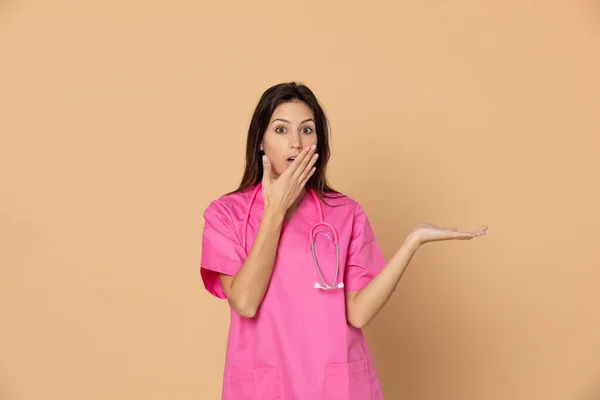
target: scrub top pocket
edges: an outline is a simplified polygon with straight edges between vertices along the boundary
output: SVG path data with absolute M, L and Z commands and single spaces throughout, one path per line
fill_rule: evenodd
M 372 398 L 371 393 L 371 385 L 368 365 L 366 359 L 347 363 L 335 363 L 327 364 L 325 368 L 325 400 L 368 400 Z
M 229 393 L 224 393 L 223 399 L 240 400 L 281 400 L 281 392 L 278 367 L 266 367 L 253 369 L 249 369 L 236 367 L 230 367 L 227 369 L 225 390 Z

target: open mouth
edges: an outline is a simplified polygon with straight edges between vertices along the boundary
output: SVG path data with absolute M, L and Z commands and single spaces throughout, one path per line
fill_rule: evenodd
M 294 161 L 296 157 L 291 157 L 287 159 L 286 163 L 289 165 Z

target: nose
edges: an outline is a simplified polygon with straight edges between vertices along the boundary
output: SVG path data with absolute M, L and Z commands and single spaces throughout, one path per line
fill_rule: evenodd
M 294 134 L 290 135 L 290 147 L 294 149 L 302 149 L 302 143 L 300 134 L 298 133 L 299 134 Z

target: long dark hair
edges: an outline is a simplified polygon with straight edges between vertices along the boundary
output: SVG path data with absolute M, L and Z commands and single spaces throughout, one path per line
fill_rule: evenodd
M 297 100 L 304 102 L 312 111 L 314 115 L 317 138 L 317 148 L 319 157 L 315 165 L 316 171 L 307 182 L 306 187 L 314 190 L 320 200 L 325 202 L 325 197 L 339 197 L 344 196 L 331 187 L 326 178 L 326 167 L 330 157 L 329 130 L 329 123 L 324 111 L 313 92 L 305 84 L 294 82 L 287 82 L 275 85 L 266 90 L 261 97 L 254 111 L 248 130 L 245 161 L 245 170 L 239 187 L 231 193 L 241 192 L 261 182 L 263 175 L 263 168 L 260 144 L 275 109 L 281 103 Z

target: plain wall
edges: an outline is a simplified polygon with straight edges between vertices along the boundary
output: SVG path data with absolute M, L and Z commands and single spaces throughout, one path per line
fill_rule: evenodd
M 388 261 L 415 224 L 427 222 L 470 230 L 489 224 L 488 235 L 475 240 L 431 243 L 419 249 L 390 302 L 365 331 L 387 399 L 438 400 L 596 400 L 600 398 L 600 72 L 600 5 L 591 1 L 498 1 L 254 2 L 16 0 L 0 2 L 0 400 L 219 399 L 228 321 L 228 305 L 205 292 L 199 274 L 202 214 L 209 202 L 235 187 L 241 179 L 246 132 L 254 106 L 266 87 L 294 79 L 312 87 L 331 120 L 333 152 L 328 175 L 334 187 L 362 203 Z

